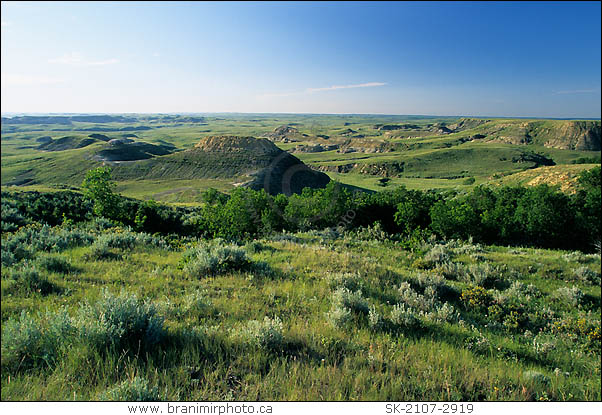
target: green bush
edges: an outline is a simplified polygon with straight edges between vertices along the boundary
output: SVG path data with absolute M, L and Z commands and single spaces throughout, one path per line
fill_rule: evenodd
M 349 289 L 347 290 L 355 291 L 361 289 L 363 284 L 359 273 L 341 273 L 331 272 L 326 274 L 326 280 L 328 284 L 331 289 L 336 289 L 342 287 Z
M 368 316 L 368 320 L 370 328 L 375 331 L 377 331 L 382 330 L 385 326 L 385 321 L 380 313 L 379 313 L 374 305 L 372 305 L 369 310 Z
M 17 287 L 27 293 L 39 293 L 43 295 L 50 294 L 56 290 L 56 286 L 49 281 L 46 276 L 41 273 L 35 266 L 25 265 L 17 269 L 11 270 L 8 272 L 9 278 L 15 281 Z
M 467 310 L 475 309 L 480 311 L 487 308 L 491 303 L 492 299 L 490 294 L 483 287 L 479 286 L 471 286 L 462 290 L 461 295 L 461 300 L 466 308 Z
M 73 268 L 71 264 L 67 258 L 63 256 L 57 255 L 45 255 L 39 257 L 36 262 L 39 266 L 47 271 L 65 274 L 72 272 Z
M 488 263 L 481 263 L 479 264 L 471 264 L 466 268 L 464 273 L 461 277 L 461 280 L 470 284 L 485 287 L 492 287 L 497 281 L 501 280 L 501 271 L 497 266 L 493 266 Z
M 404 304 L 398 304 L 393 307 L 390 315 L 390 319 L 393 324 L 400 328 L 407 329 L 415 329 L 421 326 L 421 321 L 418 314 L 415 310 L 410 307 L 408 307 Z
M 74 329 L 70 318 L 66 311 L 62 310 L 56 313 L 39 313 L 35 319 L 27 311 L 22 311 L 18 319 L 11 318 L 7 321 L 2 329 L 2 366 L 12 371 L 19 371 L 37 367 L 51 367 L 55 365 L 60 357 L 63 348 L 70 344 Z
M 436 266 L 450 261 L 451 257 L 451 251 L 444 245 L 436 245 L 428 251 L 424 257 L 424 260 L 429 267 L 432 268 Z
M 243 336 L 251 343 L 259 347 L 275 351 L 279 350 L 283 350 L 285 341 L 283 333 L 283 325 L 281 320 L 277 317 L 272 319 L 266 316 L 262 322 L 255 320 L 249 321 L 243 332 Z
M 85 259 L 90 260 L 117 260 L 122 258 L 122 256 L 112 251 L 106 242 L 107 241 L 98 240 L 90 246 L 89 252 L 85 254 Z
M 329 323 L 334 327 L 340 329 L 346 326 L 353 318 L 352 312 L 349 308 L 338 305 L 333 304 L 330 311 L 326 314 L 326 318 Z
M 149 350 L 162 340 L 164 334 L 163 317 L 159 316 L 156 308 L 153 304 L 141 301 L 134 295 L 129 295 L 123 292 L 118 296 L 113 295 L 107 290 L 103 290 L 101 298 L 93 304 L 86 303 L 81 306 L 78 316 L 78 325 L 82 339 L 93 347 L 99 350 L 113 349 L 118 350 Z
M 162 396 L 160 395 L 156 386 L 151 388 L 147 380 L 137 376 L 135 378 L 126 380 L 117 385 L 114 386 L 99 394 L 98 399 L 102 401 L 159 401 L 163 400 Z
M 347 308 L 356 313 L 367 314 L 369 310 L 369 306 L 367 301 L 362 295 L 361 290 L 356 291 L 352 291 L 344 287 L 341 287 L 334 291 L 332 297 L 332 302 L 334 306 L 343 308 Z
M 220 241 L 214 241 L 213 243 L 201 244 L 185 252 L 182 259 L 185 273 L 194 278 L 201 278 L 207 275 L 220 275 L 228 272 L 237 271 L 246 271 L 251 269 L 252 262 L 248 257 L 244 249 L 235 245 L 228 245 L 224 244 Z
M 579 281 L 590 284 L 595 284 L 599 285 L 601 281 L 601 277 L 600 273 L 594 271 L 587 267 L 583 266 L 573 270 L 573 274 L 575 278 Z
M 585 294 L 582 290 L 577 287 L 573 286 L 574 287 L 562 287 L 556 290 L 554 294 L 554 297 L 573 307 L 579 307 L 584 303 L 585 299 Z

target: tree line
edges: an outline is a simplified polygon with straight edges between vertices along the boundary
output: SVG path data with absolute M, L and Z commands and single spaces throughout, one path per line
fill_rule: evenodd
M 566 194 L 546 185 L 530 187 L 496 187 L 478 186 L 467 192 L 453 191 L 442 192 L 409 190 L 404 187 L 373 193 L 352 191 L 345 185 L 332 181 L 323 189 L 305 188 L 301 194 L 271 196 L 265 192 L 240 187 L 227 194 L 211 189 L 204 192 L 202 207 L 174 207 L 154 202 L 125 198 L 114 193 L 110 168 L 102 167 L 88 172 L 82 186 L 83 192 L 59 192 L 53 193 L 23 192 L 2 194 L 2 230 L 8 232 L 33 221 L 56 225 L 68 220 L 76 222 L 90 220 L 97 215 L 144 232 L 231 239 L 247 239 L 282 231 L 302 231 L 335 227 L 345 229 L 371 226 L 378 222 L 385 231 L 400 238 L 419 232 L 431 232 L 443 238 L 470 238 L 479 243 L 591 251 L 600 243 L 601 201 L 600 167 L 581 173 L 578 182 L 576 194 Z

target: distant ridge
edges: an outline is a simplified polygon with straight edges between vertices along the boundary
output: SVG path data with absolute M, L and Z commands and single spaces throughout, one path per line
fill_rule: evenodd
M 257 190 L 263 189 L 268 193 L 273 195 L 281 193 L 287 194 L 300 193 L 305 187 L 322 188 L 330 181 L 328 175 L 311 169 L 296 157 L 280 149 L 269 140 L 261 138 L 233 136 L 208 136 L 200 140 L 193 148 L 168 155 L 126 164 L 115 165 L 114 176 L 118 179 L 129 179 L 139 177 L 150 179 L 167 179 L 233 178 L 247 177 L 247 181 L 239 185 Z

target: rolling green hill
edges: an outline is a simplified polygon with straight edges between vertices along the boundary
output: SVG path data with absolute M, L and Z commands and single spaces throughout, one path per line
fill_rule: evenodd
M 180 116 L 140 115 L 93 117 L 24 117 L 2 123 L 2 185 L 61 187 L 79 185 L 87 169 L 107 163 L 114 167 L 114 176 L 124 194 L 143 198 L 158 197 L 177 202 L 199 202 L 199 192 L 208 186 L 216 186 L 226 191 L 242 184 L 258 188 L 266 185 L 266 175 L 261 172 L 280 156 L 277 168 L 267 181 L 270 192 L 298 192 L 305 183 L 321 187 L 329 178 L 306 169 L 296 172 L 295 186 L 288 190 L 290 180 L 282 182 L 285 173 L 301 163 L 350 185 L 372 190 L 382 189 L 380 178 L 390 178 L 389 186 L 405 185 L 412 188 L 452 188 L 476 185 L 543 166 L 600 161 L 600 121 L 457 118 L 444 117 L 339 115 L 232 114 L 214 114 L 200 116 Z M 266 137 L 260 141 L 234 142 L 226 137 Z M 245 146 L 257 142 L 270 143 L 270 150 Z

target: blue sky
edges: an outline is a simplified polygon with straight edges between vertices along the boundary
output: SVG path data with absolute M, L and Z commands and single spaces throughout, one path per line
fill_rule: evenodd
M 46 3 L 2 2 L 1 87 L 2 112 L 237 112 L 348 113 L 601 118 L 601 2 L 525 2 L 279 3 L 162 3 L 124 2 Z

